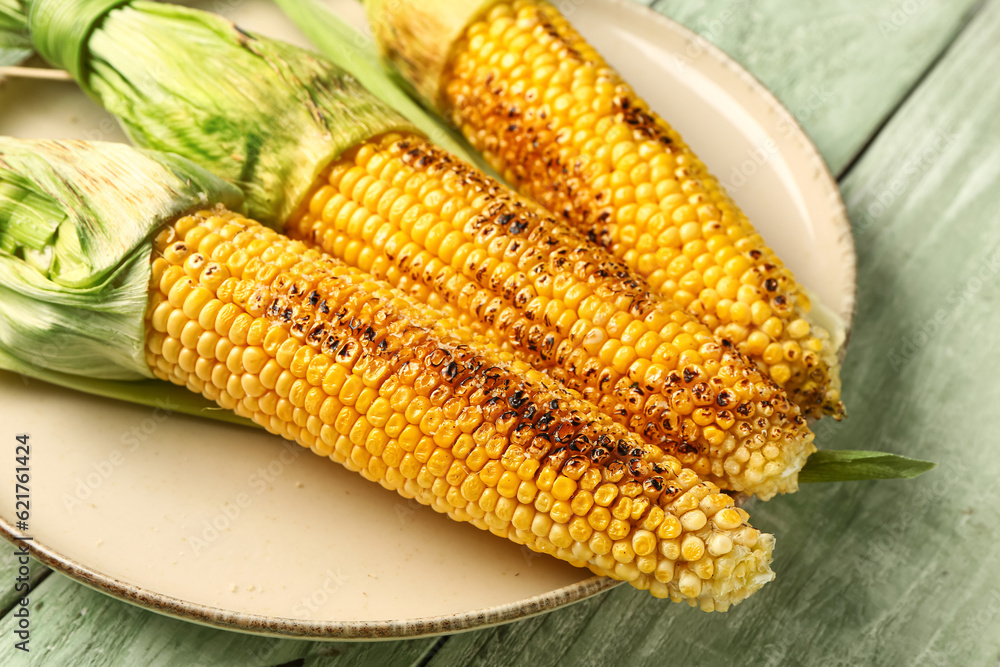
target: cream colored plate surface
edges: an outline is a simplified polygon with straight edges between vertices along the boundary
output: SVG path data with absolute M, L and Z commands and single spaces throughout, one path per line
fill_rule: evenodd
M 420 635 L 469 628 L 519 618 L 593 594 L 612 584 L 411 504 L 332 463 L 263 433 L 78 394 L 0 373 L 0 437 L 13 444 L 15 433 L 31 433 L 32 513 L 29 531 L 46 561 L 89 584 L 163 612 L 201 622 L 258 632 L 337 638 Z M 789 114 L 749 74 L 691 33 L 628 0 L 592 0 L 569 6 L 573 22 L 665 117 L 669 118 L 736 197 L 763 234 L 800 278 L 849 323 L 854 303 L 854 253 L 847 221 L 836 187 L 815 150 Z M 114 121 L 69 83 L 9 81 L 0 88 L 0 132 L 16 136 L 124 141 Z M 247 0 L 227 14 L 247 28 L 303 44 L 303 38 L 268 1 Z M 1 529 L 10 535 L 14 509 L 7 500 L 0 507 Z M 354 2 L 332 2 L 351 20 L 363 20 Z M 0 475 L 13 491 L 12 460 Z

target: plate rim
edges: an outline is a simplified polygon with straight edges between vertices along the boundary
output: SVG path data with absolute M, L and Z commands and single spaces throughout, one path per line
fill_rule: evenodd
M 194 602 L 155 592 L 96 571 L 30 538 L 22 540 L 22 535 L 5 519 L 0 516 L 0 535 L 13 545 L 26 547 L 30 556 L 50 568 L 90 588 L 153 612 L 204 626 L 265 636 L 335 641 L 356 640 L 390 640 L 433 636 L 489 627 L 534 616 L 584 599 L 625 583 L 605 577 L 595 576 L 536 596 L 505 604 L 454 614 L 415 618 L 406 620 L 342 621 L 293 619 L 229 610 Z
M 459 613 L 399 620 L 353 621 L 310 620 L 276 617 L 236 611 L 188 601 L 147 589 L 101 573 L 34 540 L 25 541 L 7 520 L 0 516 L 0 536 L 16 546 L 26 545 L 30 555 L 43 564 L 83 585 L 139 607 L 170 617 L 210 627 L 265 636 L 333 641 L 370 640 L 390 640 L 433 636 L 485 628 L 538 615 L 588 598 L 624 583 L 607 577 L 596 576 L 518 601 Z M 705 53 L 750 87 L 750 93 L 760 98 L 772 112 L 788 124 L 806 159 L 815 170 L 820 187 L 826 191 L 832 216 L 827 222 L 833 225 L 843 252 L 841 259 L 849 277 L 846 307 L 837 314 L 843 319 L 846 335 L 841 352 L 846 348 L 857 307 L 857 254 L 849 217 L 836 180 L 819 151 L 798 120 L 763 83 L 725 52 L 691 29 L 635 0 L 596 0 L 605 5 L 631 13 L 636 20 L 647 20 L 689 42 L 697 43 Z

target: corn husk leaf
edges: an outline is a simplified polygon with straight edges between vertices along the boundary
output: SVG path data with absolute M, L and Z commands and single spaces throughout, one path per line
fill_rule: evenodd
M 27 27 L 27 21 L 22 2 L 18 0 L 0 0 L 0 67 L 16 65 L 28 58 L 33 51 Z
M 107 0 L 38 0 L 29 3 L 33 42 L 53 64 L 78 72 L 81 87 L 118 118 L 132 140 L 140 146 L 180 154 L 239 187 L 246 195 L 246 211 L 250 217 L 279 228 L 300 204 L 326 166 L 348 148 L 381 133 L 395 130 L 412 131 L 412 125 L 363 89 L 357 81 L 317 55 L 285 43 L 244 32 L 220 16 L 178 6 L 137 0 L 105 13 L 86 39 L 79 64 L 58 61 L 71 57 L 75 50 L 57 45 L 83 37 L 84 28 Z
M 0 138 L 0 351 L 0 368 L 39 378 L 50 372 L 103 380 L 151 378 L 144 356 L 144 322 L 150 272 L 151 235 L 164 223 L 193 208 L 219 203 L 235 206 L 241 202 L 240 192 L 194 165 L 173 156 L 151 154 L 116 144 L 92 144 L 76 141 L 35 141 Z
M 403 79 L 386 69 L 382 64 L 370 34 L 357 31 L 317 0 L 275 0 L 279 6 L 328 59 L 353 76 L 371 93 L 406 118 L 425 134 L 432 142 L 493 175 L 492 171 L 478 153 L 471 149 L 460 133 L 432 111 L 425 110 L 406 90 L 410 87 Z
M 819 450 L 810 456 L 806 464 L 799 474 L 799 483 L 817 483 L 887 479 L 912 479 L 936 467 L 936 463 L 904 457 L 899 455 L 883 452 L 840 450 Z
M 408 82 L 408 87 L 430 108 L 440 108 L 441 83 L 453 45 L 463 34 L 470 23 L 488 11 L 498 0 L 421 0 L 417 2 L 400 2 L 396 0 L 362 0 L 381 56 L 389 67 L 398 72 L 401 79 Z

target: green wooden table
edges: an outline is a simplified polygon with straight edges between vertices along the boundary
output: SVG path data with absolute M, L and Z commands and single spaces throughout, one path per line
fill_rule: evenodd
M 887 450 L 942 462 L 938 469 L 917 480 L 816 486 L 754 508 L 755 525 L 781 535 L 775 565 L 780 580 L 729 614 L 703 614 L 624 587 L 546 615 L 496 628 L 445 637 L 374 643 L 329 643 L 254 637 L 202 627 L 150 613 L 85 588 L 36 564 L 33 577 L 31 653 L 14 651 L 14 561 L 0 556 L 0 664 L 79 665 L 520 665 L 854 665 L 997 665 L 1000 658 L 1000 509 L 996 482 L 1000 469 L 1000 179 L 1000 0 L 828 0 L 824 3 L 794 3 L 790 0 L 665 0 L 652 6 L 703 34 L 758 76 L 797 116 L 837 176 L 851 214 L 859 255 L 859 304 L 843 380 L 850 418 L 841 424 L 821 423 L 818 436 L 827 448 Z

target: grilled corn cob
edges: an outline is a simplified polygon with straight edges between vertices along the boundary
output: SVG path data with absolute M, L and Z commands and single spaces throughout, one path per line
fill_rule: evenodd
M 389 59 L 427 101 L 440 110 L 507 181 L 571 223 L 647 279 L 651 287 L 669 297 L 762 367 L 806 414 L 842 416 L 837 341 L 810 315 L 810 298 L 715 179 L 672 127 L 659 117 L 570 25 L 555 7 L 544 0 L 506 0 L 469 3 L 464 0 L 405 1 L 383 7 L 383 0 L 366 0 L 376 36 Z
M 184 386 L 407 497 L 532 549 L 706 610 L 725 610 L 770 580 L 771 537 L 754 530 L 730 498 L 658 448 L 647 445 L 557 383 L 522 363 L 504 361 L 491 350 L 438 325 L 424 309 L 383 283 L 221 206 L 185 213 L 218 195 L 233 203 L 232 193 L 192 164 L 118 145 L 0 139 L 0 191 L 10 196 L 0 208 L 0 342 L 0 360 L 30 351 L 30 341 L 75 328 L 81 306 L 99 311 L 121 285 L 146 286 L 146 299 L 120 301 L 117 316 L 129 318 L 145 339 L 89 340 L 78 331 L 64 340 L 81 364 L 103 360 L 128 376 L 150 374 Z M 25 324 L 17 316 L 28 300 L 50 317 Z M 139 192 L 118 190 L 116 183 L 135 185 Z M 93 243 L 110 235 L 113 242 L 102 248 Z M 146 369 L 134 362 L 143 348 Z
M 389 133 L 348 151 L 330 167 L 327 178 L 313 190 L 306 210 L 286 228 L 291 237 L 307 240 L 336 256 L 396 285 L 408 279 L 427 285 L 465 317 L 464 322 L 493 341 L 510 343 L 519 356 L 559 379 L 650 442 L 665 449 L 698 472 L 733 489 L 754 492 L 765 498 L 796 487 L 786 470 L 801 468 L 812 449 L 802 417 L 777 389 L 728 346 L 718 343 L 705 327 L 666 300 L 649 291 L 625 266 L 591 245 L 542 209 L 416 136 Z
M 539 207 L 434 146 L 331 66 L 296 48 L 252 36 L 204 13 L 136 1 L 106 14 L 92 35 L 81 35 L 77 27 L 97 20 L 78 8 L 56 11 L 66 0 L 41 0 L 32 3 L 34 39 L 43 55 L 55 59 L 82 52 L 82 60 L 68 65 L 94 97 L 119 114 L 136 141 L 184 155 L 248 189 L 250 213 L 279 224 L 301 202 L 286 231 L 445 310 L 494 342 L 510 346 L 519 356 L 580 392 L 621 423 L 723 488 L 769 496 L 797 489 L 797 472 L 814 449 L 811 435 L 796 407 L 732 347 L 719 343 L 708 329 L 666 299 L 650 291 L 631 270 Z M 185 63 L 200 61 L 200 49 L 209 48 L 223 72 L 206 65 L 179 72 L 145 64 L 167 62 L 181 45 Z M 86 47 L 67 49 L 63 43 L 86 38 Z M 175 120 L 191 116 L 199 119 L 196 129 Z M 235 96 L 251 100 L 250 105 L 230 105 Z

